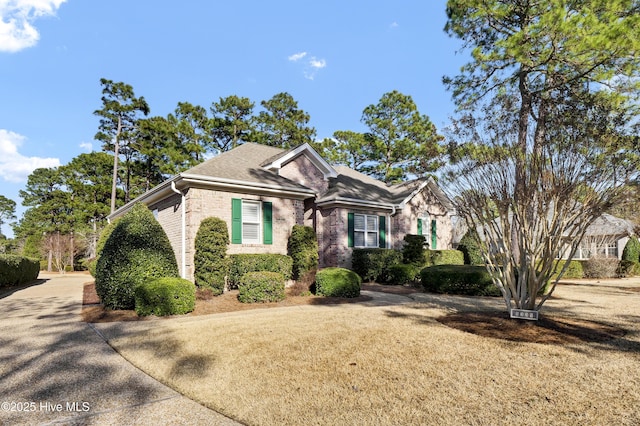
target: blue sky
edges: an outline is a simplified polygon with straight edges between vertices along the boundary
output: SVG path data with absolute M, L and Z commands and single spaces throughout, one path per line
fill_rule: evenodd
M 288 92 L 309 115 L 320 139 L 331 136 L 335 130 L 364 131 L 360 119 L 364 107 L 377 102 L 384 93 L 396 90 L 413 97 L 421 113 L 428 115 L 440 130 L 446 126 L 455 109 L 442 83 L 442 75 L 455 75 L 467 57 L 457 52 L 461 44 L 444 33 L 446 1 L 403 0 L 387 1 L 238 1 L 232 2 L 183 0 L 179 2 L 108 0 L 0 0 L 0 194 L 22 203 L 17 191 L 24 188 L 28 174 L 36 167 L 51 167 L 66 163 L 79 154 L 102 148 L 93 138 L 99 122 L 92 112 L 100 108 L 100 77 L 132 84 L 137 96 L 144 96 L 151 107 L 151 115 L 168 115 L 182 100 L 208 108 L 214 100 L 231 95 L 246 96 L 257 104 L 280 92 Z M 12 235 L 6 225 L 2 232 Z

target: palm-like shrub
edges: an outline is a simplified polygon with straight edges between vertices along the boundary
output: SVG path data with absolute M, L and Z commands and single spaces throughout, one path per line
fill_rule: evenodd
M 198 287 L 211 289 L 214 295 L 219 295 L 223 293 L 225 284 L 225 276 L 228 274 L 229 264 L 226 258 L 227 246 L 229 243 L 228 227 L 225 221 L 216 217 L 211 217 L 203 220 L 198 230 L 195 241 L 195 254 L 194 258 L 195 274 L 195 283 Z
M 104 306 L 111 309 L 133 309 L 135 305 L 134 291 L 137 286 L 154 278 L 167 277 L 178 277 L 178 268 L 174 252 L 166 234 L 147 207 L 139 203 L 118 222 L 106 242 L 97 263 L 96 272 L 96 290 Z

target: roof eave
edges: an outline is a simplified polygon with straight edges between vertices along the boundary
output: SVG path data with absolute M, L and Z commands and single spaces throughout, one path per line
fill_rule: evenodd
M 238 180 L 189 174 L 179 174 L 170 179 L 165 181 L 121 207 L 107 217 L 108 221 L 121 216 L 128 212 L 136 203 L 141 202 L 148 206 L 160 201 L 175 193 L 172 188 L 172 183 L 175 183 L 176 188 L 179 190 L 197 186 L 212 189 L 219 189 L 227 192 L 232 191 L 272 196 L 278 196 L 300 200 L 303 200 L 317 195 L 312 189 L 289 187 L 281 185 L 267 184 Z

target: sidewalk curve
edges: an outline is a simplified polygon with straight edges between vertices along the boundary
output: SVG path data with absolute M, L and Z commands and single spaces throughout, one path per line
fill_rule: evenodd
M 77 425 L 200 425 L 237 425 L 238 423 L 187 398 L 150 377 L 130 364 L 110 347 L 89 324 L 80 321 L 83 285 L 92 278 L 84 274 L 42 275 L 38 284 L 14 291 L 0 290 L 0 425 L 43 425 L 54 424 Z

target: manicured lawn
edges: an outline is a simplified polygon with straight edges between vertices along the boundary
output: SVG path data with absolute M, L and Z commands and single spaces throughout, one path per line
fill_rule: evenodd
M 532 424 L 594 425 L 609 424 L 640 424 L 640 294 L 638 281 L 626 281 L 566 284 L 559 287 L 555 297 L 543 312 L 544 318 L 568 321 L 567 333 L 573 333 L 591 320 L 615 332 L 591 342 L 589 338 L 550 340 L 548 344 L 518 342 L 480 336 L 443 325 L 440 321 L 447 314 L 477 313 L 478 305 L 470 298 L 429 295 L 410 305 L 369 307 L 358 304 L 296 306 L 127 323 L 96 324 L 116 350 L 145 372 L 200 403 L 244 423 L 272 425 L 329 424 L 351 425 L 444 424 Z M 485 303 L 481 310 L 499 314 L 503 308 L 499 301 Z M 533 329 L 539 335 L 547 334 L 547 329 Z M 538 326 L 522 324 L 522 331 Z

